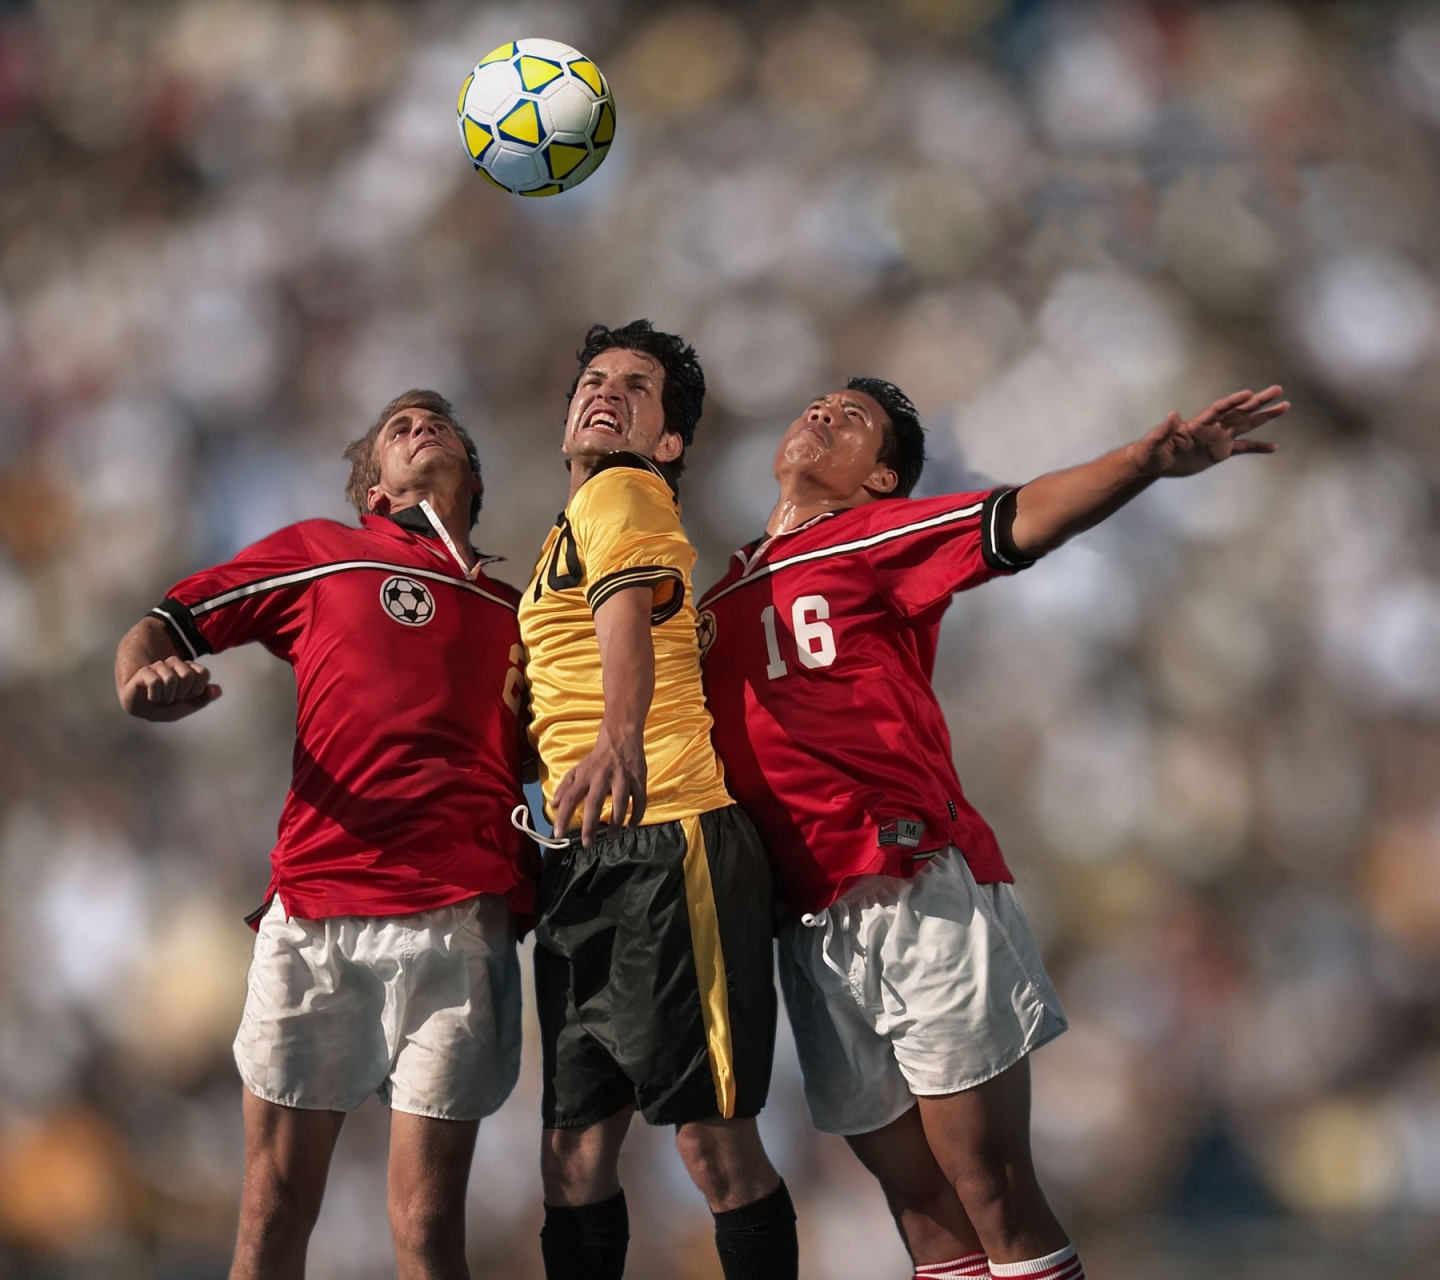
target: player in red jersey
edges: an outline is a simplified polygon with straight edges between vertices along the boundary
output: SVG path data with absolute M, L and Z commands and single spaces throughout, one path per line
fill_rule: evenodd
M 940 621 L 954 593 L 1018 570 L 1104 519 L 1161 477 L 1191 475 L 1237 454 L 1272 452 L 1275 446 L 1241 437 L 1288 410 L 1278 387 L 1228 396 L 1187 422 L 1174 413 L 1143 438 L 1089 463 L 1015 487 L 911 501 L 924 459 L 923 433 L 913 406 L 898 388 L 877 379 L 853 379 L 846 389 L 817 398 L 784 434 L 774 463 L 782 494 L 762 537 L 737 553 L 725 577 L 702 598 L 700 623 L 707 694 L 729 786 L 761 830 L 791 915 L 780 937 L 781 978 L 816 1127 L 843 1135 L 880 1182 L 920 1277 L 1019 1276 L 1080 1280 L 1084 1269 L 1037 1183 L 1029 1147 L 1029 1053 L 1067 1027 L 992 831 L 966 800 L 953 766 L 948 730 L 930 684 Z
M 203 709 L 221 695 L 200 659 L 208 653 L 256 640 L 295 667 L 298 701 L 293 780 L 281 817 L 266 904 L 251 919 L 259 931 L 234 1055 L 245 1086 L 246 1167 L 232 1280 L 301 1276 L 332 1152 L 346 1113 L 376 1092 L 393 1107 L 387 1199 L 401 1278 L 464 1278 L 464 1199 L 479 1120 L 500 1107 L 517 1080 L 520 1052 L 520 989 L 513 912 L 534 905 L 529 846 L 508 821 L 519 800 L 521 664 L 515 589 L 487 578 L 469 539 L 483 491 L 476 449 L 438 393 L 410 392 L 389 404 L 371 430 L 345 452 L 353 465 L 346 493 L 360 513 L 360 528 L 317 519 L 282 529 L 219 566 L 191 575 L 125 637 L 116 658 L 117 689 L 123 709 L 145 720 L 172 721 Z

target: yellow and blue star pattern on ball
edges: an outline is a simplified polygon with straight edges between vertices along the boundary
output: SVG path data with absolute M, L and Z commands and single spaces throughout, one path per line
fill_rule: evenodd
M 616 133 L 614 101 L 598 65 L 575 49 L 553 41 L 531 38 L 504 43 L 482 58 L 463 83 L 456 106 L 461 139 L 473 166 L 491 183 L 511 193 L 534 197 L 554 195 L 574 187 L 597 169 L 607 154 Z

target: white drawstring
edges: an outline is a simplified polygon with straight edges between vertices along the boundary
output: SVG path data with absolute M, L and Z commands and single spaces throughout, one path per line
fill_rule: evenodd
M 532 827 L 529 805 L 521 803 L 512 810 L 510 819 L 513 827 L 529 836 L 542 846 L 551 849 L 564 849 L 569 847 L 570 841 L 566 839 L 543 835 Z
M 478 558 L 474 566 L 467 567 L 448 531 L 440 520 L 427 499 L 422 499 L 419 505 L 438 536 L 461 569 L 467 580 L 473 581 L 481 568 L 481 564 Z
M 848 974 L 830 954 L 830 947 L 838 932 L 842 933 L 849 929 L 850 915 L 848 905 L 837 902 L 819 913 L 805 913 L 800 918 L 801 925 L 809 929 L 825 929 L 821 944 L 821 958 L 826 967 L 843 982 L 849 984 Z M 843 921 L 837 920 L 837 913 L 843 917 Z

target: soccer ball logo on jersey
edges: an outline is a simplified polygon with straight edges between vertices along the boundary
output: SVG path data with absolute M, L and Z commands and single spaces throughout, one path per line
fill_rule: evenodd
M 430 592 L 423 584 L 409 577 L 395 575 L 386 579 L 381 588 L 380 597 L 382 605 L 391 618 L 407 626 L 423 626 L 433 618 L 435 609 L 434 600 Z
M 696 633 L 700 656 L 704 657 L 716 637 L 716 618 L 713 611 L 706 610 L 698 616 Z

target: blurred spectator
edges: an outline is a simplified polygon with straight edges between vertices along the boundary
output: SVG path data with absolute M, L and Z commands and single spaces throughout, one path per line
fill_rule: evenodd
M 281 0 L 0 2 L 0 894 L 0 1272 L 22 1276 L 221 1276 L 228 1254 L 242 1150 L 227 1038 L 245 983 L 243 912 L 257 903 L 280 799 L 292 696 L 281 668 L 239 652 L 216 663 L 228 695 L 208 719 L 165 737 L 119 715 L 107 673 L 116 638 L 170 581 L 295 518 L 341 509 L 342 448 L 368 405 L 415 384 L 446 392 L 478 439 L 491 483 L 478 533 L 522 582 L 564 489 L 553 445 L 573 341 L 588 323 L 646 316 L 697 341 L 714 389 L 683 495 L 703 586 L 769 510 L 775 414 L 843 374 L 886 375 L 911 390 L 931 426 L 929 491 L 1023 477 L 1077 460 L 1233 386 L 1281 381 L 1296 404 L 1273 465 L 1159 489 L 1031 573 L 966 597 L 951 611 L 937 673 L 966 787 L 1000 832 L 1075 1027 L 1036 1058 L 1036 1147 L 1097 1276 L 1263 1276 L 1427 1275 L 1440 1191 L 1440 268 L 1433 237 L 1440 183 L 1440 20 L 1432 6 L 1035 0 L 833 0 L 756 4 Z M 472 177 L 451 123 L 455 91 L 475 61 L 500 41 L 533 33 L 583 47 L 610 75 L 621 121 L 612 156 L 584 186 L 555 200 L 516 201 Z M 810 1133 L 783 1053 L 765 1126 L 799 1204 L 807 1277 L 905 1274 L 878 1196 L 844 1151 Z M 472 1190 L 474 1261 L 486 1276 L 538 1276 L 538 1067 L 532 1042 L 517 1097 L 482 1129 Z M 394 1273 L 382 1227 L 384 1117 L 364 1111 L 342 1137 L 311 1273 L 357 1280 Z M 707 1222 L 664 1141 L 635 1140 L 633 1275 L 705 1276 Z M 53 919 L 86 919 L 85 950 L 57 948 Z

